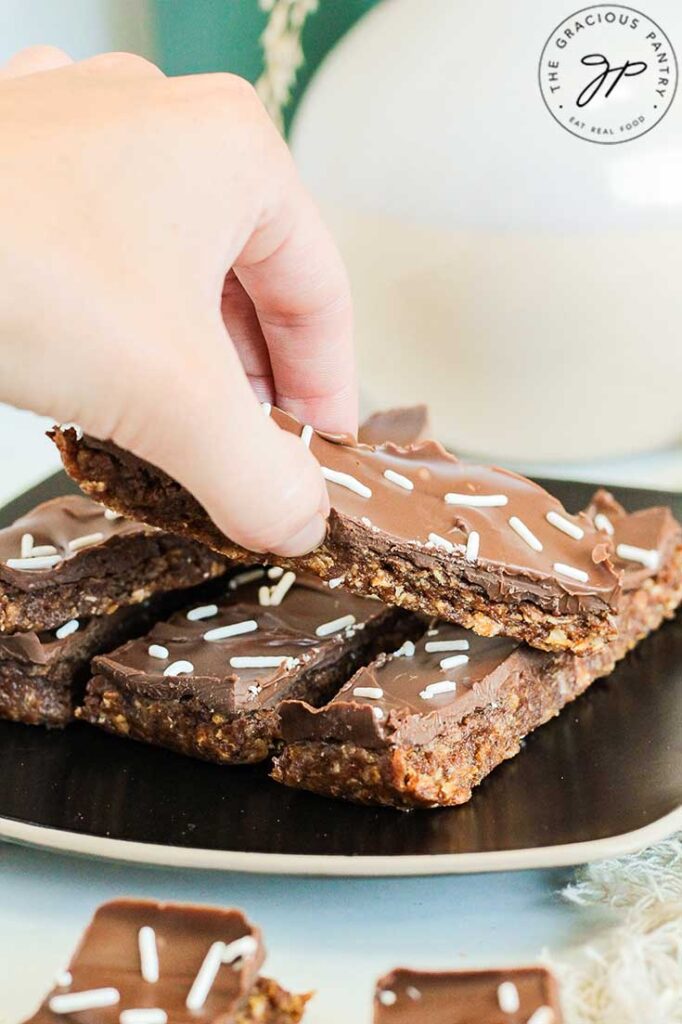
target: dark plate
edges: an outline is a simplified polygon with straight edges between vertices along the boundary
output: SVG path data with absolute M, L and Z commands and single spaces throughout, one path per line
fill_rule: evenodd
M 407 814 L 356 807 L 285 789 L 268 780 L 266 769 L 225 769 L 112 737 L 78 724 L 61 733 L 0 722 L 0 836 L 88 854 L 161 863 L 246 870 L 347 874 L 410 874 L 501 869 L 571 863 L 630 851 L 682 827 L 682 619 L 678 618 L 641 644 L 615 672 L 529 738 L 519 756 L 496 769 L 463 808 Z M 73 488 L 60 473 L 0 511 L 2 525 L 38 502 Z M 617 496 L 629 509 L 669 503 L 682 518 L 682 496 L 614 487 Z M 586 505 L 593 488 L 586 484 L 553 482 L 549 486 L 572 512 Z

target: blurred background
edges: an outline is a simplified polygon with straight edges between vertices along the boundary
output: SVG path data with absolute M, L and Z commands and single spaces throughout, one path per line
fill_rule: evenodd
M 364 408 L 428 401 L 437 435 L 457 451 L 545 475 L 682 489 L 682 350 L 678 325 L 682 319 L 682 107 L 674 105 L 653 132 L 621 146 L 591 145 L 562 130 L 545 111 L 537 84 L 537 65 L 545 39 L 572 8 L 563 0 L 519 0 L 513 5 L 490 0 L 304 0 L 59 0 L 4 0 L 0 6 L 0 61 L 25 45 L 51 42 L 78 58 L 113 48 L 134 51 L 155 60 L 169 75 L 229 69 L 254 82 L 289 141 L 302 174 L 322 207 L 348 263 L 354 292 Z M 58 465 L 33 416 L 0 407 L 0 464 L 17 492 Z M 674 0 L 650 0 L 646 11 L 682 47 L 682 7 Z

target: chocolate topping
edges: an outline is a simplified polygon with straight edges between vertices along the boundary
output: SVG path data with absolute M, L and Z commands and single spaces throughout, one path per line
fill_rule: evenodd
M 368 417 L 359 428 L 358 438 L 361 443 L 376 446 L 388 442 L 401 446 L 411 445 L 430 436 L 430 426 L 427 405 L 406 406 L 377 412 Z
M 467 578 L 493 594 L 521 597 L 523 592 L 558 596 L 564 608 L 617 606 L 618 579 L 608 560 L 609 544 L 583 513 L 573 517 L 539 485 L 505 469 L 465 464 L 446 451 L 437 441 L 424 441 L 404 449 L 388 442 L 376 448 L 362 444 L 341 443 L 327 435 L 313 434 L 310 448 L 326 472 L 332 509 L 341 515 L 392 536 L 412 546 L 436 551 L 444 540 L 446 552 L 464 562 Z M 301 426 L 293 417 L 274 409 L 271 414 L 281 428 L 300 435 Z M 548 513 L 557 518 L 580 537 L 571 536 L 547 520 Z M 474 532 L 478 535 L 477 552 L 466 557 L 468 540 Z M 409 490 L 396 481 L 396 476 L 414 485 Z M 528 531 L 536 543 L 529 543 Z
M 217 1021 L 227 1024 L 234 1021 L 256 979 L 265 955 L 259 930 L 252 926 L 240 911 L 148 901 L 118 900 L 99 907 L 74 956 L 64 979 L 68 983 L 55 988 L 38 1012 L 25 1024 L 119 1024 L 120 1014 L 126 1010 L 152 1008 L 166 1011 L 168 1024 L 193 1024 Z M 210 949 L 216 943 L 224 943 L 226 947 L 245 936 L 253 940 L 253 948 L 230 962 L 229 948 L 200 1009 L 187 1009 L 186 999 Z M 68 994 L 111 988 L 119 993 L 119 1000 L 111 1006 L 73 1012 L 54 1012 L 48 1007 L 52 998 Z M 141 928 L 154 930 L 149 938 L 158 958 L 158 981 L 144 979 L 140 943 Z
M 333 590 L 311 577 L 297 579 L 279 606 L 260 606 L 258 598 L 259 589 L 268 579 L 238 587 L 232 596 L 219 602 L 215 613 L 194 621 L 187 618 L 187 612 L 179 612 L 167 622 L 157 624 L 145 638 L 130 642 L 109 655 L 96 659 L 93 665 L 94 672 L 103 671 L 114 678 L 117 684 L 154 699 L 172 696 L 176 700 L 191 696 L 220 714 L 233 715 L 241 711 L 276 706 L 286 680 L 303 668 L 321 668 L 355 630 L 362 629 L 371 619 L 384 615 L 386 610 L 380 603 L 348 595 L 339 588 Z M 222 639 L 206 640 L 204 635 L 219 628 L 256 622 L 258 628 Z M 232 667 L 231 658 L 286 658 L 279 667 Z M 347 623 L 325 636 L 315 635 L 318 627 L 350 617 Z M 177 675 L 164 675 L 164 670 L 178 662 L 186 662 L 192 667 Z M 165 649 L 169 657 L 155 657 L 148 652 L 154 647 Z
M 0 659 L 9 658 L 29 664 L 46 666 L 60 655 L 69 644 L 70 636 L 58 638 L 54 630 L 48 631 L 30 632 L 8 635 L 0 635 Z M 79 622 L 78 633 L 87 628 L 88 620 Z
M 377 982 L 374 1004 L 374 1024 L 499 1024 L 503 1021 L 512 1024 L 527 1023 L 542 1006 L 546 1008 L 542 1018 L 543 1024 L 562 1024 L 556 981 L 549 971 L 541 967 L 512 967 L 500 970 L 433 972 L 419 971 L 402 968 L 392 971 Z
M 614 568 L 622 573 L 622 588 L 626 591 L 638 588 L 648 578 L 655 576 L 659 568 L 670 556 L 675 547 L 682 543 L 682 526 L 676 521 L 669 507 L 654 507 L 628 513 L 606 489 L 598 489 L 594 495 L 585 513 L 605 536 L 611 537 L 615 547 L 615 553 L 611 556 Z M 636 558 L 619 558 L 618 550 L 620 545 L 626 545 L 656 556 L 650 558 L 648 564 L 644 564 Z M 609 523 L 613 529 L 612 535 L 607 532 Z
M 525 655 L 533 657 L 534 653 L 513 640 L 501 637 L 483 638 L 458 626 L 440 623 L 431 627 L 414 646 L 414 653 L 381 655 L 370 665 L 361 668 L 324 709 L 314 709 L 300 701 L 286 701 L 281 708 L 282 732 L 286 742 L 314 739 L 352 740 L 366 747 L 426 743 L 439 733 L 445 718 L 460 720 L 476 709 L 494 702 L 499 689 Z M 458 662 L 451 667 L 441 667 L 441 662 L 456 658 Z M 435 644 L 446 645 L 451 649 L 432 650 Z M 539 660 L 552 656 L 537 654 Z
M 110 518 L 102 506 L 83 496 L 71 495 L 53 499 L 40 505 L 8 527 L 0 530 L 0 580 L 23 590 L 71 582 L 96 571 L 97 562 L 101 551 L 119 538 L 139 534 L 155 532 L 154 528 L 120 517 Z M 45 547 L 57 550 L 47 558 L 59 558 L 55 565 L 38 568 L 30 567 L 30 553 L 38 549 L 36 564 L 40 565 L 44 557 L 39 550 Z M 28 534 L 32 539 L 25 567 L 13 567 L 7 563 L 22 558 L 22 538 Z M 78 544 L 80 539 L 92 541 L 82 546 Z

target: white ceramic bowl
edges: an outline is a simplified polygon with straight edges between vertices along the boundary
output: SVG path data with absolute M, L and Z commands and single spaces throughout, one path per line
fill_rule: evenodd
M 387 0 L 359 22 L 327 58 L 306 93 L 294 125 L 293 146 L 300 168 L 324 208 L 348 263 L 354 288 L 362 382 L 372 406 L 429 400 L 438 434 L 459 449 L 509 459 L 584 459 L 653 449 L 682 435 L 682 338 L 682 96 L 650 132 L 620 145 L 598 145 L 575 137 L 556 122 L 544 104 L 538 82 L 538 64 L 547 36 L 571 11 L 570 0 L 518 0 L 513 4 L 489 0 Z M 647 0 L 646 15 L 657 20 L 682 53 L 682 6 L 670 0 Z M 634 77 L 624 88 L 639 88 Z

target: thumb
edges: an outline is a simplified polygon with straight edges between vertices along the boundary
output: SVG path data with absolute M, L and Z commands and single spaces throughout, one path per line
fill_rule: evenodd
M 133 377 L 143 385 L 132 393 L 126 386 L 126 412 L 111 434 L 114 441 L 162 469 L 190 491 L 204 507 L 217 527 L 237 544 L 259 553 L 267 552 L 292 557 L 309 552 L 323 541 L 329 507 L 326 487 L 318 463 L 300 438 L 282 430 L 268 417 L 252 391 L 238 358 L 221 324 L 212 330 L 207 342 L 188 352 L 185 345 L 178 352 L 166 344 L 167 368 L 161 375 L 158 367 L 140 367 Z

